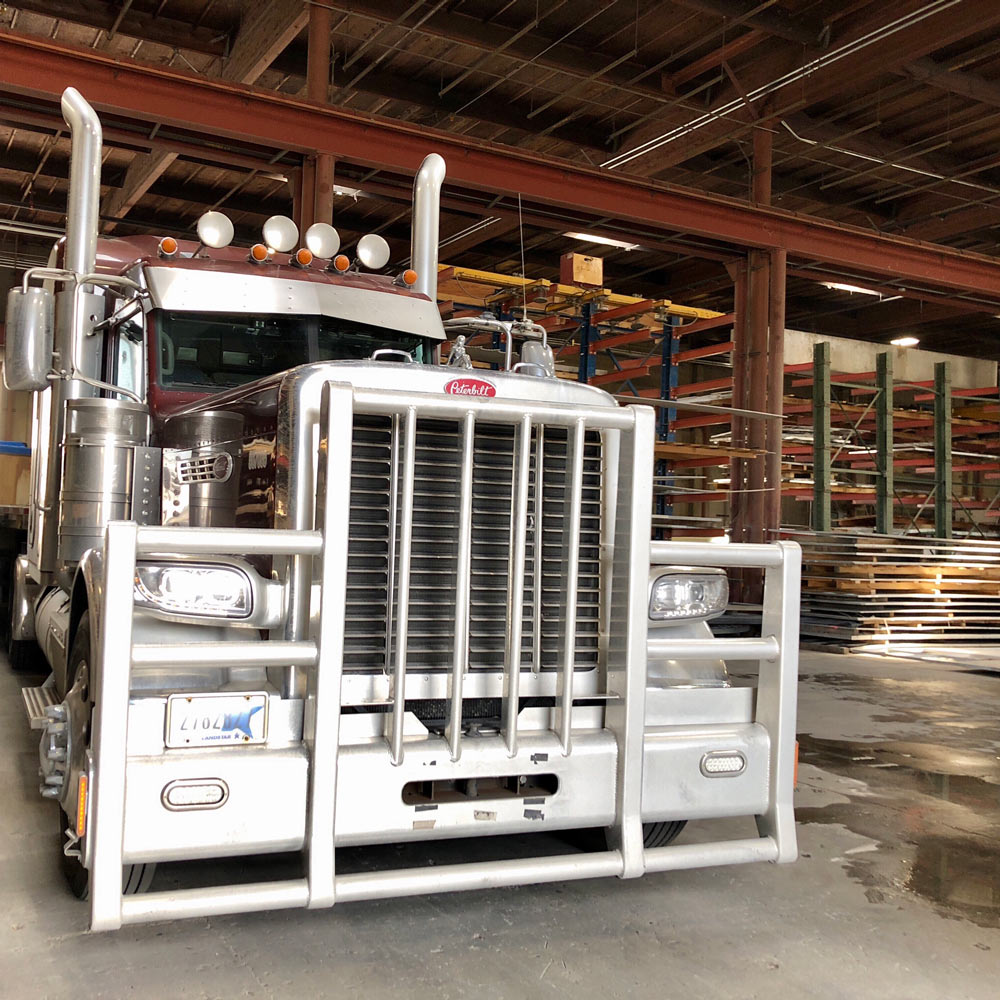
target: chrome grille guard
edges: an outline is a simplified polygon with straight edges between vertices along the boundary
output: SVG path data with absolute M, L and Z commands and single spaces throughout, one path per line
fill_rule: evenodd
M 649 542 L 654 426 L 650 408 L 571 407 L 354 388 L 329 382 L 322 387 L 314 529 L 292 530 L 141 527 L 132 522 L 112 522 L 107 528 L 99 602 L 92 607 L 97 620 L 96 708 L 92 736 L 94 761 L 87 851 L 91 864 L 91 929 L 106 930 L 141 921 L 295 907 L 321 908 L 345 901 L 612 875 L 635 877 L 647 872 L 715 864 L 789 860 L 796 850 L 791 802 L 795 701 L 798 547 L 793 545 L 683 548 L 685 564 L 766 566 L 765 629 L 763 639 L 684 642 L 670 650 L 678 657 L 747 656 L 762 663 L 756 717 L 773 732 L 771 799 L 755 839 L 643 849 L 641 813 L 647 643 L 647 591 L 650 560 L 676 559 L 678 543 Z M 530 858 L 344 875 L 336 873 L 335 826 L 344 655 L 352 457 L 348 442 L 355 414 L 396 415 L 411 431 L 404 438 L 393 680 L 387 759 L 401 762 L 409 575 L 415 429 L 417 418 L 460 420 L 463 427 L 462 511 L 468 511 L 472 495 L 471 447 L 477 420 L 508 424 L 518 429 L 508 578 L 523 580 L 526 547 L 530 429 L 537 423 L 566 427 L 571 440 L 569 501 L 579 510 L 584 440 L 591 429 L 603 434 L 604 530 L 602 541 L 602 638 L 600 654 L 608 699 L 604 724 L 617 743 L 614 821 L 607 851 L 563 857 Z M 168 891 L 123 897 L 121 884 L 130 685 L 132 667 L 180 662 L 192 667 L 263 665 L 303 671 L 305 679 L 303 746 L 309 760 L 304 843 L 305 877 L 273 882 Z M 137 556 L 164 553 L 183 555 L 269 554 L 299 561 L 319 585 L 318 631 L 311 637 L 274 640 L 143 645 L 133 643 L 133 581 Z M 509 755 L 518 752 L 517 709 L 521 673 L 521 601 L 516 583 L 510 589 L 505 640 L 502 739 Z M 462 755 L 461 700 L 469 642 L 467 602 L 456 614 L 446 747 L 454 760 Z M 567 614 L 554 730 L 564 755 L 572 755 L 575 631 Z M 468 594 L 472 520 L 464 517 L 457 547 L 456 590 Z M 570 556 L 564 606 L 573 607 L 577 562 Z M 579 516 L 570 516 L 569 532 L 579 532 Z

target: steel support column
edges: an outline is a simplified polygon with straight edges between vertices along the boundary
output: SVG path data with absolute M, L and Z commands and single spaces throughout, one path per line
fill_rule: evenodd
M 824 341 L 815 344 L 813 359 L 813 493 L 812 528 L 817 531 L 830 531 L 832 527 L 831 498 L 831 393 L 830 380 L 831 370 L 829 342 Z
M 786 253 L 782 249 L 771 252 L 770 268 L 769 333 L 767 383 L 767 409 L 769 413 L 782 414 L 784 391 L 784 351 L 786 284 Z M 783 430 L 781 418 L 775 418 L 767 422 L 766 441 L 767 488 L 765 526 L 768 540 L 772 540 L 781 526 Z
M 893 407 L 894 399 L 893 376 L 893 355 L 887 351 L 877 354 L 875 387 L 877 395 L 875 400 L 876 418 L 876 467 L 878 474 L 876 482 L 876 532 L 883 534 L 892 534 L 894 527 L 894 512 Z
M 593 305 L 588 302 L 583 304 L 580 326 L 580 332 L 578 382 L 587 383 L 592 372 L 591 367 L 595 360 L 590 351 L 590 345 L 600 332 L 592 324 Z
M 773 133 L 771 129 L 762 125 L 754 128 L 753 133 L 753 155 L 752 166 L 751 199 L 753 204 L 759 206 L 771 206 L 772 176 L 772 139 Z
M 678 370 L 674 360 L 675 347 L 674 326 L 679 325 L 682 317 L 670 316 L 662 326 L 660 385 L 660 399 L 669 401 L 674 397 L 678 382 Z M 674 484 L 674 478 L 669 475 L 668 462 L 663 459 L 657 459 L 654 468 L 655 472 L 654 509 L 657 515 L 671 515 L 674 511 L 673 503 L 668 501 L 663 491 Z M 676 416 L 676 410 L 668 408 L 657 408 L 657 441 L 676 441 L 676 433 L 671 429 Z M 654 535 L 658 540 L 664 537 L 663 526 L 658 524 Z
M 735 409 L 747 409 L 746 380 L 749 349 L 747 316 L 748 276 L 746 262 L 741 262 L 734 268 L 733 379 L 733 389 L 732 404 Z M 730 516 L 731 526 L 730 537 L 733 542 L 745 542 L 746 520 L 746 496 L 744 489 L 747 462 L 742 458 L 731 458 L 730 463 Z M 734 448 L 746 448 L 747 419 L 740 415 L 733 415 L 730 420 L 731 443 Z
M 935 535 L 941 538 L 952 538 L 952 398 L 951 369 L 950 362 L 935 363 L 934 374 L 934 427 Z
M 749 276 L 749 310 L 748 409 L 760 412 L 765 411 L 767 404 L 767 349 L 769 294 L 769 257 L 764 251 L 752 251 L 750 255 Z M 754 419 L 749 421 L 748 436 L 749 447 L 761 454 L 749 460 L 747 541 L 760 544 L 764 539 L 765 495 L 765 464 L 766 428 L 764 420 Z
M 309 6 L 309 18 L 307 52 L 307 96 L 309 100 L 326 104 L 329 98 L 329 88 L 331 73 L 331 9 L 314 3 Z M 333 214 L 334 158 L 330 153 L 319 153 L 315 159 L 313 178 L 313 199 L 308 208 L 308 218 L 303 215 L 301 228 L 303 232 L 313 222 L 331 223 Z

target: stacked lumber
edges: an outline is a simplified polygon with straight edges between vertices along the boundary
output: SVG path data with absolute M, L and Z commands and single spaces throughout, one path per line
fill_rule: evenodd
M 1000 542 L 981 539 L 937 539 L 924 536 L 884 536 L 866 533 L 823 533 L 787 531 L 782 536 L 798 542 L 803 548 L 801 632 L 804 639 L 831 641 L 848 646 L 887 642 L 926 643 L 1000 641 Z

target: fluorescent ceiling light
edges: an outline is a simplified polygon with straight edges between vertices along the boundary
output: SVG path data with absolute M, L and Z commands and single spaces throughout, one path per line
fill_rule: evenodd
M 347 187 L 335 184 L 333 188 L 333 195 L 338 196 L 351 197 L 356 201 L 359 197 L 364 196 L 364 192 L 360 189 L 351 187 Z
M 857 293 L 881 297 L 882 293 L 868 288 L 851 284 L 836 282 L 823 282 L 824 287 L 833 290 L 837 290 L 852 293 Z
M 892 346 L 903 347 L 916 347 L 919 343 L 919 339 L 912 336 L 904 336 L 891 340 L 890 343 Z
M 620 248 L 628 251 L 642 249 L 639 244 L 622 241 L 594 234 L 590 234 L 577 232 L 567 232 L 562 235 L 567 238 L 578 240 L 582 242 L 588 242 Z

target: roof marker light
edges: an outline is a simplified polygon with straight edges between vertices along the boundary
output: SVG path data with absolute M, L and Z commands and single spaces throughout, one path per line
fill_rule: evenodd
M 276 215 L 269 218 L 264 224 L 262 232 L 265 244 L 279 252 L 290 252 L 298 241 L 298 228 L 292 219 L 284 216 Z
M 302 268 L 308 268 L 312 262 L 313 258 L 313 253 L 308 249 L 303 247 L 296 252 L 291 261 L 292 265 Z
M 222 213 L 217 211 L 211 211 L 204 213 L 197 221 L 197 233 L 200 241 L 204 246 L 214 249 L 220 249 L 226 247 L 232 242 L 234 235 L 234 227 L 230 219 Z
M 347 271 L 350 267 L 350 259 L 345 255 L 339 253 L 331 262 L 327 270 L 334 270 L 342 273 Z
M 412 287 L 416 284 L 418 277 L 417 272 L 412 269 L 406 269 L 396 279 L 395 283 L 401 285 L 408 287 Z
M 330 259 L 337 253 L 340 247 L 340 238 L 338 232 L 333 226 L 322 222 L 311 225 L 305 232 L 305 244 L 315 257 Z
M 376 234 L 367 234 L 360 239 L 357 248 L 357 253 L 360 263 L 371 270 L 378 270 L 384 267 L 388 262 L 391 252 L 388 244 L 384 238 Z
M 174 257 L 178 253 L 179 247 L 178 242 L 174 237 L 168 236 L 161 239 L 158 245 L 158 251 L 160 256 L 166 258 Z
M 257 243 L 252 246 L 249 253 L 248 258 L 251 263 L 260 264 L 267 261 L 269 253 L 268 248 L 265 244 Z

